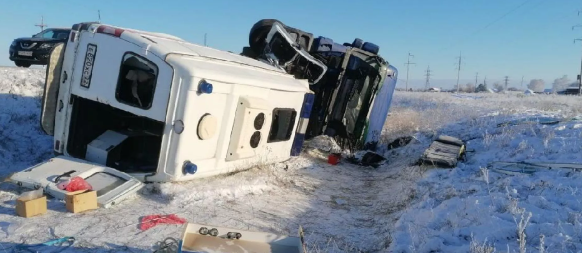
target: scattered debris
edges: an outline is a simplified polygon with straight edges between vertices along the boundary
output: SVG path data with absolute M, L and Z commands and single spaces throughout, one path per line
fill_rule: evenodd
M 355 155 L 346 159 L 350 163 L 362 166 L 370 166 L 374 168 L 376 168 L 380 166 L 387 159 L 382 156 L 374 152 L 370 151 L 363 151 L 359 152 Z
M 547 117 L 528 117 L 528 118 L 512 120 L 507 122 L 501 123 L 497 125 L 498 127 L 509 126 L 513 126 L 523 124 L 534 124 L 553 125 L 562 122 L 561 120 L 555 118 Z
M 332 165 L 337 165 L 341 159 L 341 153 L 333 153 L 328 156 L 328 163 Z
M 76 176 L 72 178 L 69 178 L 65 180 L 60 180 L 62 175 L 60 176 L 59 176 L 55 179 L 55 183 L 57 183 L 57 188 L 68 191 L 69 192 L 74 192 L 82 190 L 92 190 L 92 186 L 85 180 L 82 177 Z M 73 173 L 76 171 L 71 171 L 68 173 Z
M 461 140 L 451 136 L 441 135 L 427 148 L 419 161 L 419 165 L 430 165 L 438 167 L 444 167 L 451 168 L 456 167 L 459 160 L 463 160 L 465 155 L 465 143 Z
M 304 245 L 301 227 L 299 231 L 299 237 L 278 235 L 269 233 L 244 231 L 236 229 L 216 227 L 199 224 L 188 224 L 182 234 L 181 245 L 178 252 L 218 252 L 241 253 L 245 252 L 270 253 L 298 253 L 303 252 Z
M 52 240 L 42 243 L 37 244 L 29 245 L 22 244 L 15 246 L 15 252 L 25 251 L 30 252 L 47 252 L 42 250 L 44 248 L 42 247 L 53 246 L 64 247 L 65 249 L 73 245 L 75 241 L 75 237 L 64 237 Z M 63 251 L 64 249 L 60 250 Z
M 541 170 L 564 169 L 571 169 L 575 171 L 582 171 L 582 164 L 566 163 L 545 163 L 519 162 L 503 162 L 499 161 L 497 162 L 493 162 L 488 164 L 487 168 L 494 171 L 505 174 L 509 175 L 524 174 L 532 174 Z
M 43 194 L 43 189 L 39 189 L 37 190 L 29 191 L 22 193 L 16 201 L 16 212 L 18 216 L 27 218 L 44 214 L 47 212 L 47 198 Z
M 140 230 L 144 231 L 149 229 L 160 224 L 183 224 L 187 222 L 186 219 L 181 218 L 174 214 L 169 214 L 171 215 L 150 215 L 142 217 L 140 224 Z
M 155 250 L 154 253 L 175 253 L 180 252 L 180 244 L 177 239 L 171 237 L 167 237 L 164 241 L 157 242 L 156 245 L 158 249 Z
M 400 137 L 388 144 L 387 149 L 389 150 L 394 149 L 408 145 L 408 144 L 415 138 L 411 136 L 403 136 L 405 137 Z
M 74 213 L 84 212 L 85 211 L 99 209 L 98 204 L 97 191 L 91 190 L 82 190 L 78 191 L 72 192 L 67 192 L 65 196 L 65 201 L 66 209 L 71 212 Z
M 314 137 L 310 140 L 306 141 L 305 142 L 306 147 L 319 150 L 330 153 L 339 153 L 343 150 L 341 148 L 332 137 L 322 135 Z

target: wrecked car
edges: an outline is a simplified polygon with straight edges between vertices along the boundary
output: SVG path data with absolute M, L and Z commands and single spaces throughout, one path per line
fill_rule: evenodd
M 13 175 L 10 179 L 19 185 L 30 188 L 44 188 L 46 192 L 56 197 L 63 196 L 65 192 L 56 187 L 56 178 L 80 176 L 92 185 L 102 206 L 111 205 L 129 193 L 137 191 L 144 182 L 182 181 L 226 173 L 258 164 L 272 163 L 286 160 L 301 147 L 305 128 L 313 99 L 308 80 L 295 78 L 278 67 L 240 55 L 193 44 L 171 35 L 141 31 L 96 23 L 81 23 L 73 25 L 68 41 L 55 46 L 50 56 L 42 101 L 41 126 L 46 133 L 53 136 L 53 147 L 56 157 Z

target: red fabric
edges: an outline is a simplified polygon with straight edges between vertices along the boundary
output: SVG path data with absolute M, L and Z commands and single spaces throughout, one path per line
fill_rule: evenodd
M 150 215 L 142 217 L 142 219 L 140 223 L 140 229 L 142 230 L 146 230 L 158 225 L 159 224 L 182 224 L 187 223 L 185 219 L 181 218 L 174 214 L 169 214 L 171 215 Z
M 73 177 L 67 185 L 66 184 L 65 190 L 69 192 L 72 192 L 82 190 L 92 190 L 92 186 L 86 181 L 82 178 L 77 176 L 78 177 Z

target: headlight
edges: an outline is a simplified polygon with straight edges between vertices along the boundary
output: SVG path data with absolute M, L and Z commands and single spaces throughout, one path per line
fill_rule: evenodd
M 13 47 L 17 45 L 17 42 L 15 41 L 13 41 L 10 46 Z
M 42 44 L 39 48 L 40 49 L 48 49 L 53 47 L 53 44 L 52 44 L 44 43 L 46 44 Z

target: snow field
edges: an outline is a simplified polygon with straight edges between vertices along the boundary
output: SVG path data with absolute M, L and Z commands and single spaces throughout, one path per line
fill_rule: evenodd
M 404 135 L 416 137 L 409 145 L 392 150 L 379 150 L 389 161 L 375 170 L 345 163 L 333 166 L 326 163 L 327 151 L 338 151 L 329 138 L 319 137 L 309 142 L 302 155 L 280 164 L 263 165 L 244 171 L 206 179 L 178 183 L 150 184 L 129 199 L 109 209 L 102 209 L 80 214 L 67 213 L 61 201 L 50 199 L 48 214 L 28 219 L 17 217 L 14 213 L 15 200 L 22 190 L 6 182 L 0 185 L 0 250 L 9 251 L 19 243 L 34 244 L 65 236 L 76 236 L 75 248 L 64 252 L 151 252 L 157 241 L 180 235 L 181 226 L 161 225 L 146 231 L 137 229 L 140 217 L 151 214 L 176 214 L 191 222 L 256 231 L 295 235 L 300 225 L 305 231 L 309 252 L 492 252 L 520 252 L 520 237 L 527 252 L 540 252 L 541 238 L 546 252 L 582 252 L 582 216 L 580 172 L 565 170 L 550 170 L 537 172 L 532 175 L 508 175 L 486 169 L 488 163 L 495 161 L 535 161 L 569 163 L 582 163 L 582 121 L 573 120 L 582 110 L 580 99 L 572 96 L 508 94 L 468 94 L 396 92 L 383 135 L 384 144 Z M 44 134 L 39 126 L 40 108 L 44 71 L 35 69 L 0 68 L 0 179 L 52 157 L 52 138 Z M 428 169 L 412 165 L 439 134 L 447 134 L 465 140 L 470 151 L 466 160 L 453 169 Z M 500 124 L 533 116 L 569 120 L 554 125 L 528 124 L 497 126 Z

